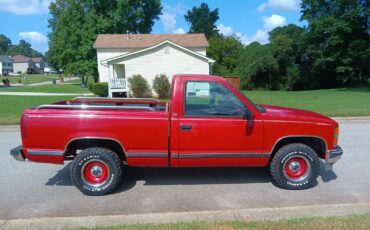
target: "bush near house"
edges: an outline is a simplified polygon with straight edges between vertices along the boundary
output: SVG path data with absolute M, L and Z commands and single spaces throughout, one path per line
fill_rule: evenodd
M 106 82 L 102 82 L 100 83 L 90 83 L 88 87 L 90 91 L 94 93 L 96 95 L 103 97 L 107 97 L 108 95 L 108 83 Z
M 144 78 L 140 75 L 133 75 L 132 77 L 128 78 L 129 87 L 132 92 L 132 96 L 137 98 L 141 98 L 152 97 L 151 90 L 149 84 L 145 78 Z
M 158 98 L 163 99 L 168 99 L 170 95 L 171 84 L 170 83 L 168 77 L 164 74 L 160 74 L 155 77 L 153 81 L 153 88 L 155 92 L 158 96 Z

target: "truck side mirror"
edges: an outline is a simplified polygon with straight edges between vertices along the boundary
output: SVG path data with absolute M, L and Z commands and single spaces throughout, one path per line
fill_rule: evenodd
M 243 116 L 243 119 L 247 120 L 251 120 L 254 119 L 254 115 L 249 109 L 245 109 Z

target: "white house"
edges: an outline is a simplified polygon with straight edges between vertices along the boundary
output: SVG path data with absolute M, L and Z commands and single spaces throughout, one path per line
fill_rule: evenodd
M 138 74 L 142 75 L 151 85 L 155 76 L 161 74 L 166 74 L 171 79 L 174 74 L 210 74 L 214 61 L 206 56 L 206 50 L 208 43 L 204 35 L 205 34 L 125 34 L 102 34 L 97 37 L 93 47 L 97 49 L 97 62 L 100 82 L 108 82 L 109 88 L 109 97 L 123 96 L 126 97 L 129 91 L 127 79 L 132 76 Z
M 0 56 L 0 75 L 8 75 L 8 74 L 13 72 L 13 65 L 12 60 L 9 56 L 1 55 Z

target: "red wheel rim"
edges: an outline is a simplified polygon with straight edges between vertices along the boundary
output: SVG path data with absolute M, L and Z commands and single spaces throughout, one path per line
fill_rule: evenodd
M 108 178 L 109 176 L 109 170 L 107 166 L 103 162 L 95 160 L 92 161 L 88 162 L 87 162 L 83 168 L 82 171 L 84 181 L 85 181 L 89 184 L 96 186 L 103 184 Z
M 287 177 L 292 180 L 299 180 L 303 179 L 308 175 L 310 166 L 306 159 L 302 157 L 292 157 L 285 163 L 284 170 Z

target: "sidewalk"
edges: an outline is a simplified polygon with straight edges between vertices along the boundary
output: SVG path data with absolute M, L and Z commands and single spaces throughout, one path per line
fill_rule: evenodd
M 214 221 L 233 221 L 274 220 L 295 218 L 314 217 L 341 216 L 346 215 L 370 213 L 370 203 L 354 203 L 352 204 L 339 204 L 323 205 L 301 206 L 290 207 L 268 208 L 244 209 L 229 210 L 181 212 L 163 213 L 132 214 L 128 215 L 111 215 L 93 216 L 71 217 L 38 218 L 30 219 L 0 220 L 0 229 L 25 229 L 29 230 L 36 229 L 64 229 L 104 227 L 113 226 L 118 226 L 132 224 L 152 224 L 175 223 L 201 221 L 213 222 Z

